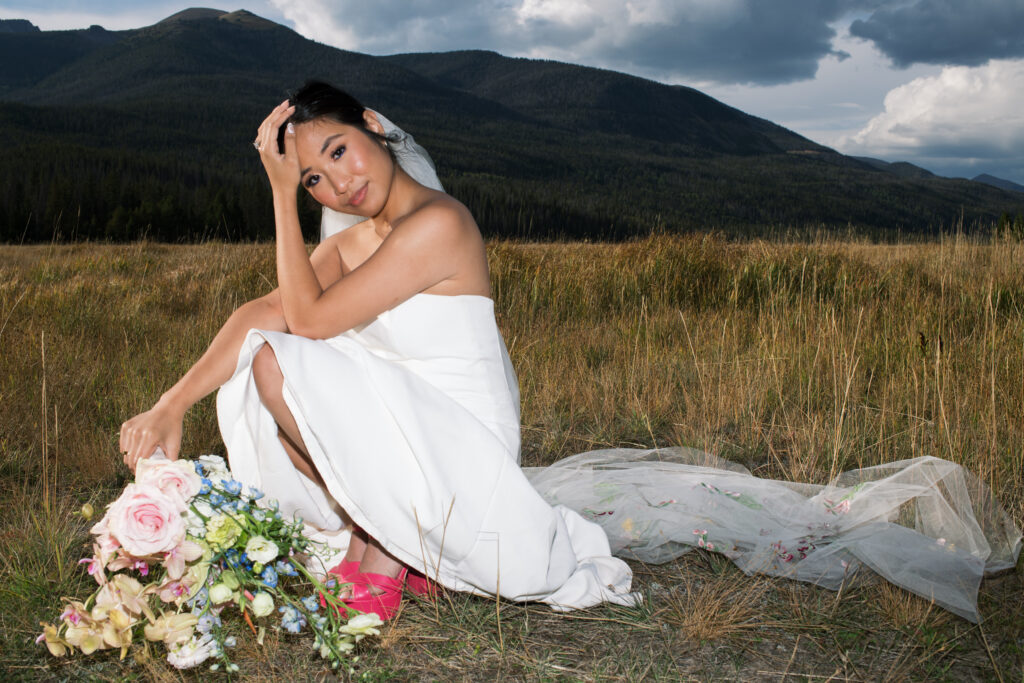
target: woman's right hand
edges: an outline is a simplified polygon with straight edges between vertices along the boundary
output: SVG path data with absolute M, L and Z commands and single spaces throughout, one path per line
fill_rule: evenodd
M 175 460 L 179 457 L 182 434 L 184 412 L 161 400 L 149 410 L 133 417 L 122 424 L 120 432 L 120 449 L 124 456 L 124 463 L 134 472 L 139 460 L 149 458 L 159 446 L 170 460 Z

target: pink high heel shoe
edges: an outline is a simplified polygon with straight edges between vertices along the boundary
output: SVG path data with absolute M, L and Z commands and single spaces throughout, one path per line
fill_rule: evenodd
M 352 583 L 355 577 L 359 574 L 360 562 L 355 561 L 344 560 L 336 566 L 328 570 L 325 581 L 331 580 L 331 574 L 337 577 L 336 581 L 343 584 Z M 319 602 L 321 606 L 326 608 L 327 601 L 323 594 L 319 594 Z
M 391 619 L 397 612 L 400 606 L 402 597 L 402 590 L 409 569 L 403 567 L 397 577 L 373 573 L 360 573 L 350 578 L 352 582 L 351 595 L 343 600 L 347 606 L 360 612 L 367 613 L 375 613 L 384 621 Z
M 439 594 L 441 588 L 438 584 L 421 573 L 415 570 L 409 569 L 406 579 L 406 586 L 410 592 L 419 597 L 434 598 Z
M 328 570 L 328 574 L 335 574 L 342 582 L 346 583 L 351 581 L 353 577 L 359 573 L 360 563 L 359 561 L 342 560 L 338 565 Z

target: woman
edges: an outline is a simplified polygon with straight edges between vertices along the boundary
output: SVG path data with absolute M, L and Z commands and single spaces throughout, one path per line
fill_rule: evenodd
M 122 425 L 121 447 L 130 468 L 159 446 L 172 458 L 178 457 L 183 415 L 191 405 L 220 385 L 218 413 L 234 476 L 278 499 L 284 512 L 298 515 L 317 528 L 334 531 L 356 524 L 344 561 L 333 570 L 354 585 L 347 600 L 355 608 L 389 617 L 397 607 L 408 566 L 452 589 L 524 600 L 542 600 L 563 608 L 585 607 L 606 600 L 632 604 L 630 568 L 610 555 L 604 531 L 566 508 L 552 508 L 532 489 L 519 467 L 519 389 L 494 318 L 484 243 L 471 214 L 456 200 L 411 178 L 391 153 L 383 119 L 344 93 L 322 83 L 311 83 L 274 109 L 260 127 L 255 141 L 273 190 L 279 289 L 236 310 L 200 360 L 149 410 Z M 365 220 L 323 241 L 309 257 L 297 222 L 296 183 L 328 209 Z M 428 589 L 423 577 L 409 587 Z

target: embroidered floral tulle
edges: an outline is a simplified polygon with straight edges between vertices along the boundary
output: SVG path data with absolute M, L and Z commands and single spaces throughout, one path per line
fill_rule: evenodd
M 673 448 L 652 450 L 612 449 L 581 453 L 544 468 L 526 468 L 527 477 L 549 503 L 565 505 L 606 529 L 614 555 L 652 563 L 666 562 L 696 547 L 724 554 L 746 572 L 786 577 L 837 590 L 863 567 L 969 620 L 978 622 L 977 593 L 983 575 L 1014 567 L 1021 548 L 1021 531 L 979 479 L 955 463 L 928 456 L 846 472 L 825 486 L 762 479 L 752 476 L 745 468 L 697 450 Z

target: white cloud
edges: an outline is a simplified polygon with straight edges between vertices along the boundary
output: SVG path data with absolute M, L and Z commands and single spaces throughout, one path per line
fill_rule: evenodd
M 871 119 L 860 131 L 840 141 L 838 146 L 843 152 L 900 158 L 911 157 L 941 160 L 1007 160 L 1024 158 L 1024 60 L 994 60 L 982 67 L 944 67 L 939 75 L 917 78 L 890 91 L 885 98 L 885 111 Z
M 330 20 L 331 8 L 329 0 L 269 0 L 293 26 L 297 33 L 305 37 L 328 45 L 351 50 L 358 49 L 360 42 L 358 34 L 343 24 Z
M 44 31 L 82 29 L 95 24 L 109 30 L 136 29 L 154 24 L 184 9 L 199 6 L 214 6 L 225 11 L 231 11 L 242 8 L 219 2 L 199 3 L 192 0 L 70 0 L 0 0 L 0 18 L 14 18 L 27 19 Z M 270 4 L 270 0 L 246 0 L 244 8 L 273 21 L 279 21 L 283 18 Z
M 109 13 L 101 11 L 79 11 L 72 8 L 64 9 L 42 9 L 0 5 L 0 17 L 26 19 L 45 31 L 86 28 L 92 25 L 100 25 L 109 30 L 120 30 L 136 28 L 149 25 L 178 10 L 176 8 L 168 10 L 164 9 L 154 12 L 152 8 L 147 7 L 134 11 L 121 10 L 116 13 Z

